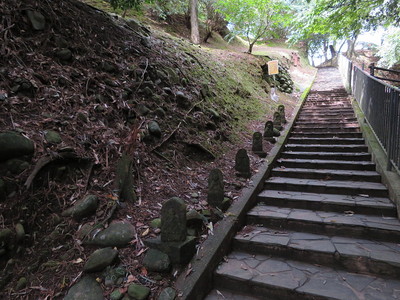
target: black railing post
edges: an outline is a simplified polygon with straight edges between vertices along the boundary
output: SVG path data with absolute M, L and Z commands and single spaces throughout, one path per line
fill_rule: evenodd
M 373 63 L 372 62 L 369 66 L 370 71 L 370 75 L 372 76 L 376 76 L 374 74 L 375 64 Z

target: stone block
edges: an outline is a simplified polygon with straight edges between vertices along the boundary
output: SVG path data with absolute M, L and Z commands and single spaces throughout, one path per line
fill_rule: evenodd
M 144 243 L 147 247 L 161 251 L 168 255 L 170 259 L 172 264 L 177 265 L 182 265 L 188 263 L 196 252 L 196 238 L 191 236 L 186 238 L 186 240 L 181 242 L 163 242 L 160 237 L 145 240 Z

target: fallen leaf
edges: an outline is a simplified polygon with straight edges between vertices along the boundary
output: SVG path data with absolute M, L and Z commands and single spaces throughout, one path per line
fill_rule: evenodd
M 82 258 L 78 258 L 78 259 L 72 261 L 73 264 L 78 264 L 83 262 L 83 259 Z
M 142 234 L 141 236 L 143 237 L 147 235 L 148 235 L 148 234 L 150 230 L 148 227 Z
M 137 279 L 134 275 L 129 275 L 127 279 L 127 283 L 133 282 L 138 280 Z

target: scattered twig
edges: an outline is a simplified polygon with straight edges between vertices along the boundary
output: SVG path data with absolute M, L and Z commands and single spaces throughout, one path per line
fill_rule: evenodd
M 183 122 L 184 122 L 186 118 L 190 113 L 196 106 L 204 101 L 204 99 L 196 103 L 187 111 L 185 115 L 182 119 L 178 124 L 176 128 L 162 141 L 152 149 L 151 148 L 151 152 L 153 152 L 157 149 L 159 148 L 169 140 L 175 133 L 180 127 L 182 123 Z
M 141 80 L 137 88 L 136 89 L 135 93 L 137 93 L 142 84 L 144 80 L 145 75 L 149 64 L 149 60 L 150 59 L 146 58 L 146 65 L 144 70 L 142 74 Z

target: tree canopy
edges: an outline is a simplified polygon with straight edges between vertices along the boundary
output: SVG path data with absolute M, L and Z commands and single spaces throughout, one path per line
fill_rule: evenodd
M 283 26 L 290 16 L 286 12 L 290 9 L 283 1 L 275 0 L 220 0 L 215 4 L 218 10 L 226 19 L 233 26 L 232 31 L 235 34 L 239 34 L 245 36 L 247 39 L 249 44 L 249 48 L 248 52 L 251 53 L 253 46 L 257 40 L 268 35 L 273 36 L 274 32 L 273 31 L 274 27 Z

